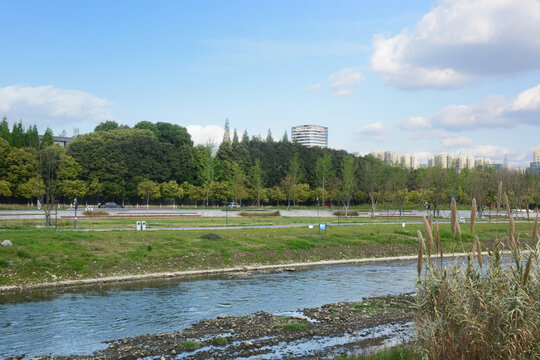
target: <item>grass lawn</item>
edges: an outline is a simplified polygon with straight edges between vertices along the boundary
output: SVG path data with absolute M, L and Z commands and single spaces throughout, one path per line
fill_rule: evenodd
M 15 245 L 11 247 L 0 247 L 0 285 L 14 285 L 57 280 L 89 278 L 117 275 L 227 267 L 240 265 L 269 264 L 382 256 L 412 255 L 417 253 L 416 229 L 423 229 L 423 225 L 408 224 L 404 230 L 401 225 L 387 224 L 369 225 L 332 226 L 319 234 L 318 228 L 273 228 L 253 229 L 149 231 L 144 232 L 128 231 L 82 232 L 39 229 L 6 230 L 0 232 L 0 240 L 9 239 Z M 441 224 L 441 237 L 446 251 L 451 251 L 452 247 L 457 251 L 469 250 L 472 246 L 472 236 L 463 225 L 463 243 L 452 241 L 449 224 Z M 507 233 L 508 225 L 504 223 L 496 224 L 476 224 L 476 230 L 481 240 L 492 240 Z M 530 236 L 531 224 L 516 223 L 516 229 L 525 241 Z M 159 219 L 165 221 L 172 219 Z

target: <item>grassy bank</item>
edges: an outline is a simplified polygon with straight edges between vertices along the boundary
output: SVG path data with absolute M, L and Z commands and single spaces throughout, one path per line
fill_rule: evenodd
M 0 232 L 0 240 L 9 239 L 15 245 L 11 247 L 0 247 L 0 285 L 21 285 L 38 282 L 169 271 L 216 268 L 243 265 L 317 261 L 322 260 L 407 255 L 416 255 L 416 229 L 423 230 L 423 226 L 410 224 L 404 229 L 399 225 L 387 225 L 340 226 L 328 227 L 327 233 L 306 227 L 298 228 L 234 229 L 209 231 L 205 230 L 161 231 L 142 232 L 126 231 L 90 232 L 58 231 L 41 229 L 35 230 L 8 230 Z M 454 247 L 458 252 L 464 247 L 467 251 L 472 245 L 472 234 L 463 232 L 464 243 L 460 244 L 452 241 L 449 224 L 441 224 L 441 238 L 447 252 Z M 481 239 L 494 239 L 507 229 L 507 224 L 477 224 L 477 232 Z M 531 224 L 516 224 L 516 228 L 521 234 L 525 241 Z

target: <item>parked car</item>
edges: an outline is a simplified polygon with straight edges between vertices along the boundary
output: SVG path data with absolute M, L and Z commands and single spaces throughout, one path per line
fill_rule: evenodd
M 124 207 L 114 202 L 107 202 L 105 203 L 100 203 L 98 204 L 98 208 L 122 208 Z
M 236 202 L 230 202 L 228 205 L 229 208 L 241 208 L 241 205 Z

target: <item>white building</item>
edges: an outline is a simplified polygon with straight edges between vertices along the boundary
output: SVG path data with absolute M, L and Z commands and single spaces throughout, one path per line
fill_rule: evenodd
M 540 163 L 540 148 L 539 150 L 535 150 L 533 153 L 533 162 Z
M 324 127 L 316 125 L 302 125 L 298 126 L 292 127 L 291 132 L 291 137 L 293 142 L 297 142 L 308 147 L 312 147 L 317 146 L 325 148 L 328 147 L 328 127 Z
M 418 167 L 418 160 L 416 156 L 412 154 L 408 153 L 404 153 L 401 157 L 401 164 L 406 168 L 410 168 L 417 169 Z
M 369 155 L 381 160 L 389 165 L 398 165 L 400 164 L 407 168 L 411 168 L 418 169 L 418 159 L 415 154 L 406 153 L 402 154 L 392 151 L 384 151 L 376 150 L 369 153 Z

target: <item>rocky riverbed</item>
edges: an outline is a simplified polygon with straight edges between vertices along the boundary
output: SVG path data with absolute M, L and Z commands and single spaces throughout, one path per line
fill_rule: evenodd
M 233 316 L 221 315 L 214 319 L 204 320 L 194 324 L 190 327 L 178 332 L 151 334 L 111 341 L 106 349 L 87 356 L 78 356 L 57 357 L 63 359 L 308 359 L 316 359 L 346 355 L 360 354 L 377 346 L 397 343 L 411 340 L 413 329 L 412 324 L 415 299 L 410 295 L 402 295 L 368 298 L 364 298 L 356 302 L 343 302 L 325 305 L 319 308 L 300 309 L 294 313 L 274 314 L 259 312 L 245 316 Z

